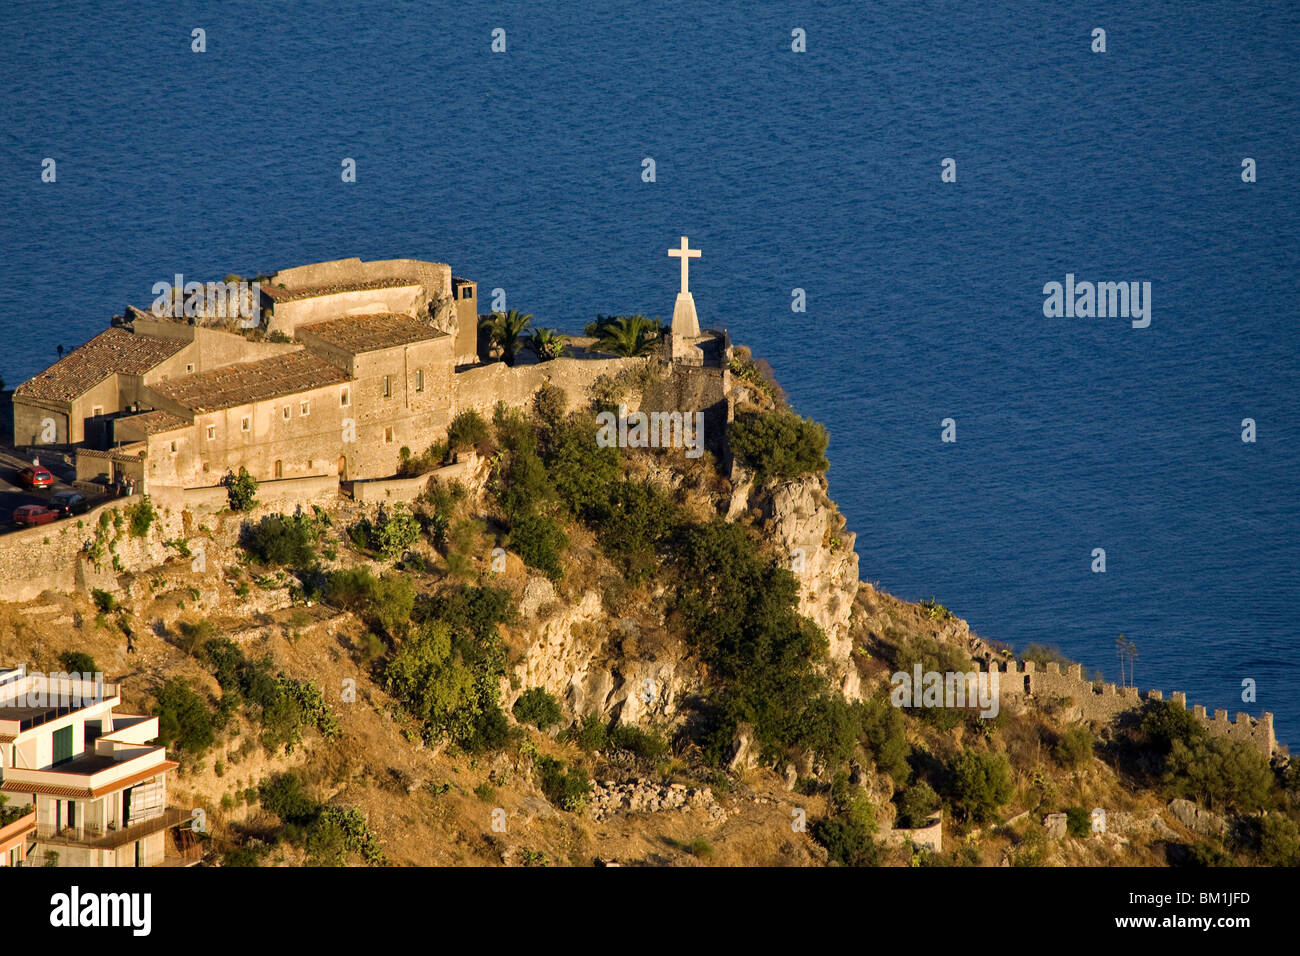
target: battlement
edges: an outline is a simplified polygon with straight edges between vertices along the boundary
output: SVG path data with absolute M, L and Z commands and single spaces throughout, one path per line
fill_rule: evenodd
M 1084 678 L 1081 664 L 1070 664 L 1063 669 L 1058 662 L 1047 662 L 1040 670 L 1034 661 L 990 661 L 989 670 L 999 672 L 999 694 L 1013 698 L 1060 698 L 1068 700 L 1073 719 L 1109 724 L 1120 714 L 1137 710 L 1145 700 L 1161 701 L 1165 699 L 1162 691 L 1153 689 L 1143 692 L 1135 687 L 1121 687 L 1109 682 L 1095 682 Z M 1193 705 L 1192 712 L 1212 737 L 1234 739 L 1253 747 L 1269 758 L 1277 748 L 1272 713 L 1265 712 L 1258 719 L 1240 711 L 1231 722 L 1225 709 L 1217 709 L 1211 719 L 1204 705 Z M 1187 708 L 1186 692 L 1174 691 L 1168 698 L 1174 706 Z

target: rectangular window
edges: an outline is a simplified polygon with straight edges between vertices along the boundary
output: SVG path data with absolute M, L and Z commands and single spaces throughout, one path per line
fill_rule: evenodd
M 472 286 L 465 286 L 463 298 L 468 299 L 474 298 L 474 290 Z
M 341 406 L 349 406 L 349 391 L 348 387 L 344 386 L 341 391 Z
M 282 418 L 287 421 L 291 419 L 291 407 L 287 405 L 283 407 L 282 414 Z
M 170 442 L 170 451 L 173 455 L 177 452 L 178 448 L 177 441 L 174 440 Z
M 385 375 L 383 379 L 383 396 L 386 398 L 391 397 L 391 376 Z
M 209 425 L 206 432 L 208 441 L 215 439 L 216 429 L 214 425 Z
M 103 414 L 103 406 L 92 406 L 92 417 L 97 417 Z
M 423 392 L 424 388 L 424 374 L 423 369 L 416 369 L 415 386 L 415 391 L 418 393 Z
M 186 364 L 186 373 L 193 373 L 195 367 L 192 363 Z
M 394 438 L 393 427 L 385 427 L 385 443 L 390 444 L 393 442 Z
M 243 416 L 241 419 L 241 431 L 246 432 L 251 431 L 251 416 Z
M 302 401 L 300 404 L 300 416 L 308 416 L 310 409 L 310 405 L 309 401 Z

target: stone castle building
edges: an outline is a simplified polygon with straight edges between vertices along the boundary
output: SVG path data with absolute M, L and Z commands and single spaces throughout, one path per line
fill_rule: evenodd
M 243 330 L 237 323 L 165 318 L 131 307 L 107 330 L 14 390 L 14 442 L 21 446 L 76 446 L 78 478 L 132 477 L 144 491 L 153 486 L 190 488 L 216 485 L 226 472 L 246 468 L 258 481 L 335 474 L 343 480 L 394 475 L 403 445 L 420 453 L 455 415 L 454 369 L 478 363 L 477 287 L 444 264 L 411 260 L 366 261 L 347 259 L 282 270 L 260 284 L 260 315 Z
M 133 480 L 137 491 L 212 488 L 228 473 L 244 468 L 259 482 L 336 476 L 342 483 L 395 476 L 405 447 L 417 456 L 442 436 L 454 415 L 469 408 L 488 414 L 497 402 L 525 405 L 542 383 L 558 383 L 576 401 L 597 378 L 645 360 L 613 358 L 575 348 L 575 355 L 538 365 L 481 362 L 477 284 L 453 274 L 447 264 L 405 259 L 367 262 L 354 258 L 285 269 L 257 283 L 258 312 L 246 321 L 215 313 L 173 319 L 128 306 L 110 328 L 17 388 L 13 396 L 14 445 L 75 454 L 78 481 Z M 725 332 L 701 333 L 694 322 L 688 335 L 676 319 L 662 357 L 680 372 L 656 399 L 666 408 L 705 409 L 713 442 L 720 440 L 731 414 L 729 375 L 730 344 Z

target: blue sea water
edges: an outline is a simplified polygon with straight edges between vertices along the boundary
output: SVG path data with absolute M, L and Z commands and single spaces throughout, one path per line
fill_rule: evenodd
M 212 279 L 345 256 L 437 258 L 550 325 L 574 331 L 600 312 L 671 314 L 679 267 L 664 254 L 684 233 L 703 254 L 690 271 L 702 323 L 725 328 L 771 362 L 797 409 L 830 427 L 831 492 L 857 535 L 863 577 L 905 598 L 937 597 L 989 639 L 1050 644 L 1117 678 L 1116 634 L 1136 642 L 1138 685 L 1183 691 L 1211 708 L 1275 712 L 1281 740 L 1300 742 L 1296 612 L 1300 605 L 1297 475 L 1300 405 L 1297 305 L 1300 13 L 1292 3 L 416 3 L 8 3 L 0 30 L 0 372 L 11 386 L 100 330 L 127 302 L 148 307 L 153 283 L 174 275 Z M 1069 273 L 1086 280 L 1152 282 L 1152 325 L 1140 331 L 1121 318 L 1044 318 L 1042 286 Z M 958 182 L 940 182 L 942 158 L 957 160 Z M 1242 157 L 1257 160 L 1258 182 L 1241 182 Z M 41 183 L 42 158 L 57 160 L 57 183 Z M 1107 52 L 1090 52 L 1092 28 L 1107 30 Z M 1242 679 L 1257 681 L 1258 703 L 1241 703 Z M 957 421 L 957 443 L 940 442 L 940 421 Z M 1258 422 L 1258 442 L 1241 442 L 1242 418 Z M 793 288 L 807 290 L 807 313 L 791 312 Z M 207 53 L 191 53 L 192 29 L 206 30 Z M 356 159 L 357 183 L 341 182 L 342 159 Z M 792 29 L 807 31 L 807 53 L 791 52 Z M 1106 573 L 1089 570 L 1096 547 L 1106 549 Z M 641 181 L 643 158 L 656 160 L 656 182 Z M 489 49 L 496 27 L 506 30 L 506 53 Z

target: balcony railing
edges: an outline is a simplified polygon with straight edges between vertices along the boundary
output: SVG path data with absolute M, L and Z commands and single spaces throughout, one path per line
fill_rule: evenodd
M 149 819 L 133 822 L 125 828 L 110 825 L 106 828 L 89 826 L 81 827 L 55 827 L 46 823 L 38 825 L 36 835 L 39 841 L 52 844 L 71 845 L 101 849 L 109 849 L 129 843 L 162 830 L 177 826 L 189 819 L 190 815 L 187 811 L 177 808 L 170 808 Z

